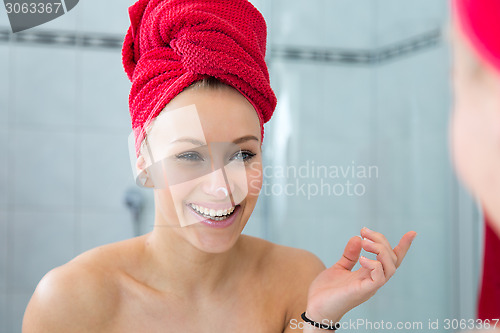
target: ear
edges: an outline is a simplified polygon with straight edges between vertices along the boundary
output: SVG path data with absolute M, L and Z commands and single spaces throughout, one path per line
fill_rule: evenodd
M 141 155 L 140 155 L 136 163 L 137 179 L 137 183 L 143 186 L 143 187 L 154 188 L 154 185 L 151 178 L 148 174 L 148 172 L 146 166 L 146 162 L 143 156 Z

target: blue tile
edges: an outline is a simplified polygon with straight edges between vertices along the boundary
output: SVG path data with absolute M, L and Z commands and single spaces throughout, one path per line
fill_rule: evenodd
M 32 292 L 42 277 L 50 270 L 71 260 L 74 254 L 75 227 L 74 214 L 72 211 L 67 211 L 62 208 L 61 209 L 52 211 L 33 211 L 15 212 L 11 225 L 12 234 L 9 252 L 12 260 L 9 263 L 9 289 L 17 291 L 24 291 L 28 290 Z
M 124 210 L 125 206 L 123 202 L 126 190 L 132 187 L 136 187 L 131 167 L 127 144 L 127 135 L 99 133 L 96 132 L 92 133 L 83 133 L 80 139 L 81 152 L 79 166 L 81 174 L 79 175 L 80 203 L 84 210 L 105 209 Z
M 8 125 L 9 99 L 11 90 L 10 87 L 11 84 L 10 79 L 10 47 L 6 42 L 5 44 L 0 44 L 0 103 L 0 130 L 7 129 Z
M 98 128 L 131 131 L 131 124 L 130 115 L 128 107 L 128 97 L 131 85 L 123 69 L 122 64 L 121 56 L 119 51 L 92 51 L 84 50 L 81 54 L 81 72 L 82 78 L 79 99 L 79 124 L 85 127 L 94 129 Z
M 75 125 L 76 90 L 76 49 L 70 48 L 36 47 L 32 46 L 16 45 L 13 50 L 12 74 L 15 79 L 13 83 L 12 105 L 13 109 L 9 111 L 16 124 L 24 126 L 42 126 L 53 129 L 60 127 L 71 127 Z
M 77 7 L 75 7 L 74 11 L 79 11 L 80 19 L 78 27 L 78 30 L 85 32 L 91 32 L 112 33 L 121 35 L 125 35 L 130 23 L 128 12 L 128 7 L 135 3 L 135 0 L 110 0 L 105 2 L 97 0 L 88 0 L 80 2 Z
M 9 183 L 10 179 L 9 174 L 9 167 L 12 163 L 11 157 L 12 156 L 8 148 L 10 140 L 9 136 L 9 132 L 4 130 L 0 130 L 0 151 L 4 152 L 0 158 L 0 209 L 6 209 L 9 199 L 9 194 L 8 192 L 10 187 Z
M 7 235 L 8 231 L 8 215 L 7 211 L 0 211 L 0 293 L 3 293 L 7 291 L 7 282 L 6 278 L 8 254 L 8 247 L 7 249 L 8 237 Z
M 401 0 L 385 0 L 376 2 L 374 13 L 376 17 L 376 23 L 374 29 L 378 46 L 384 46 L 404 40 L 437 28 L 441 30 L 446 24 L 449 9 L 448 6 L 449 1 L 443 0 L 425 0 L 421 1 Z
M 378 119 L 378 128 L 383 130 L 380 134 L 394 138 L 408 137 L 415 125 L 426 125 L 419 128 L 424 131 L 417 134 L 422 135 L 438 132 L 442 132 L 447 123 L 451 107 L 451 93 L 449 45 L 442 45 L 438 47 L 417 53 L 387 64 L 377 69 L 376 84 L 376 100 Z M 384 124 L 386 120 L 399 124 L 399 127 L 394 124 Z M 394 91 L 399 91 L 396 96 Z
M 32 293 L 24 292 L 16 292 L 11 294 L 11 299 L 12 303 L 9 308 L 10 310 L 10 318 L 9 332 L 22 332 L 22 323 L 24 315 L 25 310 L 28 304 L 30 299 L 31 299 Z
M 373 32 L 373 27 L 375 23 L 374 10 L 377 2 L 369 0 L 338 0 L 336 1 L 325 1 L 324 6 L 323 20 L 322 21 L 323 25 L 322 29 L 325 33 L 324 47 L 329 48 L 336 48 L 352 50 L 368 50 L 373 48 L 376 42 Z M 320 30 L 314 30 L 309 26 L 305 25 L 306 29 L 311 35 L 318 34 Z
M 320 47 L 324 46 L 326 33 L 324 23 L 326 18 L 325 7 L 325 0 L 297 1 L 277 0 L 272 2 L 272 36 L 271 45 L 310 47 Z
M 131 217 L 128 211 L 127 212 L 124 208 L 123 211 L 111 212 L 94 212 L 86 211 L 81 214 L 80 219 L 81 240 L 82 252 L 98 246 L 115 242 L 127 239 L 134 237 L 134 229 Z
M 11 174 L 13 178 L 13 196 L 14 204 L 18 207 L 44 207 L 48 208 L 65 207 L 69 208 L 74 207 L 75 199 L 75 135 L 71 133 L 29 130 L 17 130 L 11 137 L 10 153 L 13 158 L 14 169 Z
M 10 30 L 10 23 L 8 18 L 7 11 L 5 10 L 1 10 L 0 13 L 0 26 L 3 28 L 9 28 Z M 5 8 L 4 6 L 1 8 Z
M 9 332 L 8 326 L 9 324 L 9 315 L 10 315 L 8 310 L 9 294 L 4 291 L 0 291 L 0 332 L 5 332 L 5 333 Z
M 379 210 L 386 216 L 393 214 L 400 216 L 411 214 L 418 216 L 424 214 L 435 217 L 443 215 L 448 205 L 447 201 L 451 194 L 451 173 L 448 149 L 448 123 L 451 104 L 449 61 L 447 46 L 440 46 L 385 65 L 377 69 L 376 99 L 377 115 L 374 127 L 376 131 L 377 143 L 376 149 L 380 166 L 391 177 L 381 177 L 378 200 Z
M 40 26 L 34 27 L 32 31 L 37 30 L 57 30 L 72 31 L 76 30 L 77 24 L 79 18 L 80 10 L 80 4 L 72 10 L 59 17 Z M 57 8 L 58 11 L 64 11 L 64 9 L 61 5 L 61 7 Z M 54 5 L 54 11 L 56 8 Z
M 374 114 L 372 97 L 373 93 L 373 70 L 369 68 L 347 67 L 314 63 L 300 63 L 280 60 L 273 62 L 271 72 L 273 79 L 273 86 L 278 96 L 278 106 L 275 113 L 275 119 L 270 120 L 273 125 L 288 113 L 293 135 L 300 142 L 302 138 L 309 138 L 313 141 L 324 142 L 328 140 L 350 140 L 354 139 L 365 140 L 370 139 L 372 132 L 367 129 L 372 126 Z M 276 127 L 281 127 L 276 123 Z
M 268 29 L 268 33 L 270 33 L 271 23 L 272 25 L 271 16 L 271 12 L 272 2 L 271 2 L 264 0 L 251 0 L 250 2 L 256 7 L 263 16 L 266 21 L 266 22 Z

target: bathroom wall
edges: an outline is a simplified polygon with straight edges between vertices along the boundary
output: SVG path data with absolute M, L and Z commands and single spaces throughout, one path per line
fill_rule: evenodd
M 362 319 L 375 323 L 381 320 L 409 325 L 423 325 L 423 331 L 429 331 L 429 323 L 450 318 L 467 319 L 474 318 L 479 265 L 481 228 L 480 217 L 473 202 L 458 184 L 451 166 L 448 148 L 448 124 L 451 108 L 451 64 L 448 34 L 448 1 L 415 1 L 385 0 L 331 1 L 273 1 L 268 5 L 271 36 L 271 55 L 268 60 L 273 86 L 277 92 L 279 102 L 275 117 L 268 125 L 264 146 L 270 173 L 275 176 L 267 179 L 269 192 L 266 202 L 266 236 L 275 242 L 304 248 L 314 252 L 329 266 L 339 259 L 348 240 L 364 226 L 384 233 L 394 247 L 405 232 L 415 229 L 418 235 L 401 268 L 393 278 L 374 298 L 349 313 L 343 321 Z M 355 168 L 357 174 L 313 176 L 317 166 L 347 170 Z M 293 165 L 300 178 L 279 176 L 279 170 Z M 369 326 L 359 326 L 356 331 L 373 332 Z M 372 169 L 371 177 L 360 171 Z M 405 331 L 417 331 L 416 327 Z
M 316 0 L 308 1 L 252 1 L 266 16 L 269 31 L 268 58 L 272 83 L 279 101 L 275 117 L 266 127 L 264 143 L 265 164 L 270 174 L 288 165 L 312 170 L 311 166 L 376 167 L 377 177 L 327 177 L 322 180 L 330 185 L 362 184 L 363 195 L 324 195 L 300 191 L 293 177 L 265 177 L 269 192 L 263 193 L 245 232 L 283 244 L 304 248 L 315 253 L 329 266 L 341 256 L 344 244 L 364 226 L 383 232 L 394 245 L 405 231 L 412 229 L 420 233 L 400 271 L 372 300 L 351 312 L 345 319 L 365 318 L 370 320 L 425 321 L 473 314 L 473 301 L 456 299 L 458 285 L 452 281 L 462 272 L 456 256 L 458 248 L 450 229 L 459 219 L 458 196 L 462 206 L 470 207 L 466 225 L 472 232 L 463 237 L 471 244 L 470 271 L 478 271 L 478 244 L 477 217 L 472 201 L 460 193 L 449 163 L 447 148 L 447 123 L 451 104 L 449 47 L 443 29 L 447 21 L 447 0 Z M 122 69 L 120 47 L 27 43 L 10 36 L 0 42 L 0 151 L 4 152 L 0 157 L 0 332 L 19 332 L 24 310 L 37 283 L 46 272 L 90 248 L 134 236 L 132 219 L 123 202 L 126 190 L 134 188 L 127 148 L 127 139 L 130 129 L 127 103 L 129 83 Z M 31 30 L 70 33 L 97 38 L 103 35 L 122 38 L 129 24 L 127 9 L 134 1 L 109 1 L 85 0 L 63 17 Z M 146 199 L 141 232 L 151 231 L 153 203 L 150 191 L 140 190 Z M 460 292 L 474 295 L 477 276 L 472 274 Z M 320 178 L 309 175 L 298 180 L 305 185 L 322 183 Z M 274 194 L 271 189 L 283 189 L 286 184 L 292 184 L 293 195 Z M 0 8 L 0 29 L 8 29 L 7 13 Z
M 0 43 L 0 143 L 3 154 L 0 158 L 0 332 L 20 332 L 23 313 L 37 283 L 47 271 L 68 261 L 79 253 L 98 245 L 132 237 L 133 233 L 131 218 L 123 203 L 124 192 L 133 184 L 128 156 L 127 137 L 130 131 L 128 108 L 128 95 L 129 83 L 122 69 L 119 49 L 94 48 L 77 45 L 68 46 L 17 42 L 12 40 Z M 28 31 L 51 31 L 95 35 L 101 33 L 122 36 L 128 26 L 127 8 L 133 1 L 105 1 L 85 0 L 67 14 L 54 21 Z M 0 10 L 0 27 L 5 30 L 8 26 L 8 20 L 3 6 Z

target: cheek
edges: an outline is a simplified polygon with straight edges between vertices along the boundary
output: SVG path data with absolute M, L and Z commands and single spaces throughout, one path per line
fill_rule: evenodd
M 500 153 L 498 139 L 500 124 L 500 107 L 497 109 L 491 105 L 491 97 L 479 88 L 480 84 L 472 85 L 457 87 L 455 103 L 455 108 L 452 120 L 452 125 L 451 132 L 453 158 L 458 174 L 473 193 L 478 195 L 491 185 L 492 177 L 499 172 L 494 170 L 494 165 L 499 165 Z
M 473 158 L 474 151 L 471 148 L 471 139 L 473 139 L 467 124 L 467 118 L 459 104 L 457 104 L 452 118 L 451 135 L 453 160 L 458 174 L 469 187 L 471 186 L 470 172 L 474 169 L 470 162 Z
M 154 192 L 156 213 L 160 214 L 162 223 L 170 225 L 177 225 L 179 220 L 177 212 L 173 199 L 172 194 L 169 189 L 155 189 Z

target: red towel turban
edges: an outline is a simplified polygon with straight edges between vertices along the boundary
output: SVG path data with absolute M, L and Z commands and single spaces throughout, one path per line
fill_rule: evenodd
M 493 66 L 498 71 L 500 71 L 500 0 L 456 0 L 453 2 L 455 11 L 460 23 L 461 30 L 471 43 L 482 59 Z
M 208 76 L 212 76 L 233 87 L 243 94 L 254 107 L 259 117 L 263 138 L 263 124 L 270 119 L 276 105 L 276 98 L 270 86 L 268 69 L 264 60 L 266 49 L 266 24 L 261 14 L 252 4 L 245 0 L 138 0 L 129 10 L 131 25 L 126 35 L 122 51 L 124 69 L 132 83 L 129 99 L 129 106 L 135 138 L 136 153 L 139 154 L 140 145 L 145 136 L 145 128 L 163 109 L 167 103 L 189 85 Z

